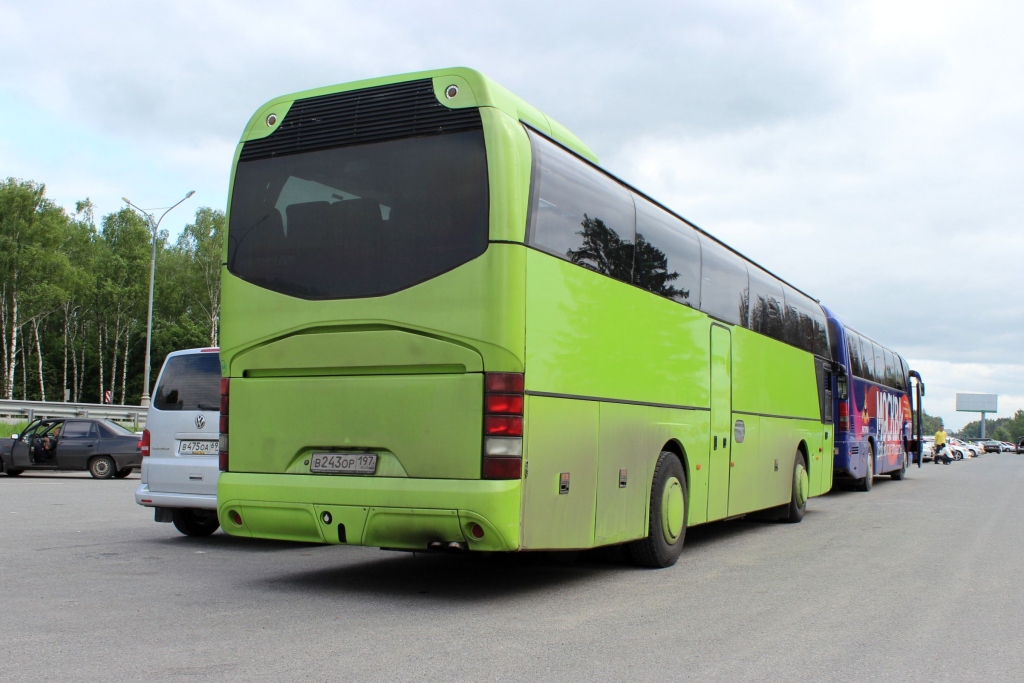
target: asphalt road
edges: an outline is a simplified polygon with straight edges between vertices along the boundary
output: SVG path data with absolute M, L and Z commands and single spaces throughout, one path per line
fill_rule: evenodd
M 732 521 L 691 529 L 680 563 L 668 570 L 642 570 L 583 558 L 567 565 L 564 558 L 531 555 L 491 558 L 415 555 L 371 549 L 247 541 L 218 534 L 199 540 L 184 537 L 132 502 L 137 475 L 123 481 L 96 481 L 80 474 L 0 477 L 0 681 L 75 680 L 590 681 L 1020 681 L 1024 675 L 1024 455 L 990 454 L 975 460 L 914 468 L 904 483 L 880 476 L 870 494 L 841 490 L 813 500 L 801 525 Z

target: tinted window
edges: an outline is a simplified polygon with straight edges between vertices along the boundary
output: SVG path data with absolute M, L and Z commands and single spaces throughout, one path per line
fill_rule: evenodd
M 887 386 L 894 387 L 896 386 L 896 377 L 897 373 L 894 356 L 890 351 L 883 349 L 884 360 L 885 364 L 885 383 Z
M 840 328 L 834 320 L 828 318 L 827 322 L 828 328 L 828 334 L 831 356 L 834 361 L 843 363 L 845 365 L 846 361 L 840 354 L 838 348 L 839 340 L 841 336 Z
M 709 238 L 701 237 L 701 276 L 700 309 L 712 316 L 727 322 L 747 327 L 749 320 L 749 292 L 748 277 L 745 262 L 737 255 Z
M 906 365 L 902 358 L 897 355 L 895 357 L 897 373 L 896 380 L 896 388 L 900 390 L 904 390 L 907 388 Z
M 139 436 L 130 430 L 116 423 L 109 420 L 104 420 L 98 423 L 108 435 L 121 436 Z M 219 402 L 217 407 L 219 410 Z
M 846 334 L 847 345 L 850 358 L 850 372 L 855 376 L 860 377 L 864 377 L 864 370 L 862 366 L 861 357 L 860 336 L 847 329 Z
M 748 265 L 750 297 L 749 329 L 779 340 L 783 340 L 784 297 L 782 285 L 776 278 L 754 265 Z
M 882 347 L 874 343 L 869 343 L 869 345 L 872 349 L 874 357 L 874 380 L 879 383 L 885 383 L 885 360 Z
M 63 438 L 87 438 L 90 436 L 92 424 L 87 422 L 76 421 L 72 421 L 64 424 L 61 434 Z
M 248 282 L 279 292 L 308 299 L 350 298 L 384 294 L 404 289 L 454 268 L 485 252 L 488 241 L 488 185 L 483 133 L 478 130 L 450 134 L 407 138 L 238 163 L 231 198 L 227 269 Z
M 784 325 L 784 341 L 792 345 L 810 352 L 814 352 L 814 326 L 812 314 L 812 310 L 818 306 L 815 302 L 792 288 L 784 285 L 785 302 Z
M 153 407 L 159 410 L 219 410 L 220 394 L 220 379 L 219 354 L 211 352 L 189 354 L 169 357 L 166 362 L 154 395 Z
M 860 343 L 862 368 L 864 372 L 862 378 L 874 381 L 875 377 L 874 366 L 874 357 L 871 343 L 859 336 Z
M 701 261 L 700 244 L 695 231 L 689 225 L 643 198 L 634 196 L 636 211 L 636 230 L 633 283 L 644 289 L 691 306 L 696 306 L 700 300 L 700 275 Z
M 811 310 L 813 329 L 813 345 L 815 354 L 822 357 L 836 359 L 835 355 L 830 353 L 829 340 L 829 334 L 825 316 L 820 306 L 814 305 Z
M 632 282 L 634 248 L 635 212 L 631 194 L 621 185 L 590 165 L 548 140 L 530 131 L 534 164 L 528 244 L 546 252 L 584 267 L 626 282 Z

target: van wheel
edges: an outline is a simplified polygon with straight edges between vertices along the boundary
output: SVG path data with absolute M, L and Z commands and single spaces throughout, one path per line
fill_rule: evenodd
M 185 535 L 195 537 L 202 537 L 209 536 L 219 528 L 219 522 L 216 510 L 175 508 L 172 513 L 172 522 L 179 532 Z
M 900 481 L 905 479 L 907 471 L 908 465 L 908 456 L 904 451 L 903 461 L 901 469 L 893 472 L 890 475 L 892 479 Z
M 116 471 L 113 478 L 119 479 L 123 479 L 127 477 L 131 474 L 133 468 L 127 467 L 128 468 L 123 468 Z
M 89 461 L 89 471 L 92 477 L 99 479 L 108 479 L 114 476 L 116 467 L 115 463 L 110 456 L 99 456 Z
M 21 475 L 24 471 L 23 469 L 11 468 L 5 468 L 4 473 L 8 475 L 13 477 Z
M 655 470 L 651 487 L 648 533 L 646 537 L 629 543 L 629 551 L 635 563 L 641 566 L 661 568 L 673 565 L 680 555 L 685 537 L 687 505 L 686 476 L 678 457 L 673 452 L 661 451 Z
M 862 491 L 867 492 L 871 490 L 873 484 L 875 451 L 874 444 L 869 441 L 869 452 L 867 462 L 867 472 L 865 477 L 858 482 L 857 488 Z
M 790 523 L 799 523 L 803 519 L 806 509 L 809 486 L 809 478 L 803 453 L 797 449 L 794 466 L 791 500 L 788 506 L 787 513 L 781 520 Z

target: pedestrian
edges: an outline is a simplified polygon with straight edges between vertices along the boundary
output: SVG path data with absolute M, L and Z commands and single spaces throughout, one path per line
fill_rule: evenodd
M 949 456 L 946 441 L 947 443 L 947 435 L 941 422 L 939 428 L 935 435 L 935 449 L 936 453 L 933 462 L 937 465 L 941 461 L 948 466 L 952 460 Z

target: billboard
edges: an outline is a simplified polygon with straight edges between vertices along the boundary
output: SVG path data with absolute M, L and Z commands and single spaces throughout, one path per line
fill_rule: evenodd
M 997 404 L 998 400 L 998 395 L 994 394 L 984 394 L 956 393 L 956 410 L 964 412 L 973 412 L 996 413 L 998 412 Z

